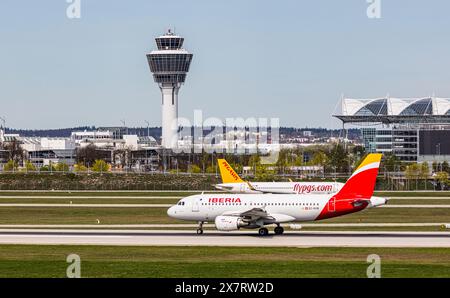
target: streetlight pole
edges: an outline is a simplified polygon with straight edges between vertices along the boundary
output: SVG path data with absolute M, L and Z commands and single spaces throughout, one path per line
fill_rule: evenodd
M 149 131 L 149 121 L 145 120 L 145 122 L 147 125 L 147 136 L 149 137 L 150 136 Z
M 128 136 L 128 128 L 126 126 L 125 120 L 120 120 L 123 125 L 124 128 L 126 128 L 126 133 Z

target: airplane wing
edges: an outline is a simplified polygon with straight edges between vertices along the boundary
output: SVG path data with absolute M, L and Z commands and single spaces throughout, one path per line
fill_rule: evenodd
M 234 216 L 239 217 L 250 226 L 256 225 L 257 226 L 261 224 L 257 222 L 262 220 L 263 224 L 281 223 L 286 222 L 291 222 L 295 220 L 295 218 L 289 215 L 283 214 L 270 214 L 262 208 L 253 208 L 243 212 L 226 212 L 221 215 L 226 216 Z
M 274 220 L 274 217 L 267 213 L 267 211 L 261 208 L 252 208 L 252 209 L 242 212 L 226 212 L 221 215 L 234 216 L 241 217 L 244 221 L 251 222 L 252 222 L 256 221 L 260 219 L 269 220 Z

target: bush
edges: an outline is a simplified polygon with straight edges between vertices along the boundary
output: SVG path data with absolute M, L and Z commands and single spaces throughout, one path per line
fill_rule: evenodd
M 93 163 L 92 170 L 95 172 L 108 172 L 110 169 L 109 165 L 103 160 L 95 160 L 94 165 Z
M 25 166 L 25 168 L 27 172 L 30 171 L 35 171 L 37 170 L 36 166 L 29 161 L 26 161 Z
M 74 171 L 79 173 L 83 172 L 87 172 L 88 168 L 87 170 L 87 167 L 80 163 L 76 164 L 74 166 Z
M 67 164 L 63 163 L 58 163 L 55 167 L 56 171 L 63 172 L 68 172 L 69 170 L 69 166 Z
M 201 170 L 199 166 L 195 165 L 191 165 L 189 171 L 191 173 L 201 173 Z
M 41 172 L 45 172 L 52 171 L 52 172 L 56 171 L 55 167 L 52 165 L 44 165 L 46 166 L 42 166 L 40 169 Z
M 4 166 L 4 171 L 12 171 L 17 170 L 18 166 L 17 162 L 13 161 L 14 160 L 9 160 Z
M 216 173 L 216 167 L 212 166 L 208 166 L 206 169 L 206 173 L 207 173 L 211 174 Z

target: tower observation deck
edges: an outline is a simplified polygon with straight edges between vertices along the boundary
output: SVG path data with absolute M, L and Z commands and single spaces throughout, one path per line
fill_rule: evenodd
M 187 73 L 189 69 L 193 55 L 182 48 L 184 40 L 184 38 L 173 34 L 169 28 L 166 34 L 156 38 L 157 49 L 147 54 L 148 62 L 155 82 L 159 85 L 162 95 L 162 147 L 172 149 L 177 145 L 178 137 L 178 93 L 181 86 L 185 81 Z

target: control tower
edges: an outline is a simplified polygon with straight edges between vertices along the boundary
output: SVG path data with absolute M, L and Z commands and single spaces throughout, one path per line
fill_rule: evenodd
M 193 55 L 182 48 L 184 40 L 181 36 L 174 35 L 169 28 L 166 34 L 159 37 L 155 38 L 158 49 L 153 51 L 147 55 L 148 62 L 155 82 L 159 85 L 162 95 L 162 145 L 164 148 L 171 149 L 177 146 L 178 136 L 178 93 L 181 86 L 185 81 L 187 72 L 188 72 Z

